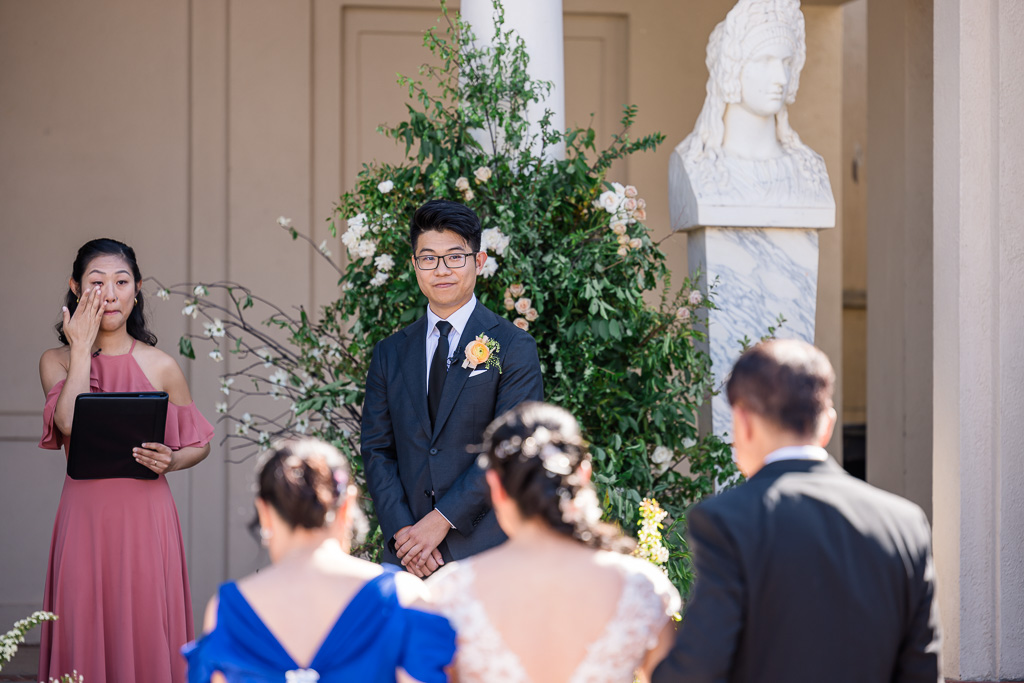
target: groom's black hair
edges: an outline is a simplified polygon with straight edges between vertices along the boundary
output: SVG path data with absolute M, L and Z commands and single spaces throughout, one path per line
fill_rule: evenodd
M 480 250 L 482 231 L 480 221 L 476 213 L 466 205 L 453 201 L 442 199 L 435 199 L 427 202 L 418 208 L 412 218 L 410 226 L 410 241 L 414 254 L 419 235 L 428 230 L 438 231 L 451 230 L 464 239 L 472 251 L 476 252 Z
M 819 349 L 808 343 L 794 339 L 763 341 L 743 353 L 733 368 L 726 385 L 726 392 L 731 406 L 740 405 L 777 426 L 802 437 L 816 435 L 823 415 L 831 408 L 835 375 L 828 357 Z

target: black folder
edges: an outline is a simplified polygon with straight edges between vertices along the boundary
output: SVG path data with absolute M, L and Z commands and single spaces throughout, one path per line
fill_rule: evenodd
M 133 449 L 145 442 L 164 443 L 168 396 L 166 392 L 112 392 L 108 393 L 83 393 L 76 398 L 67 468 L 67 475 L 74 479 L 130 478 L 141 479 L 157 479 L 158 474 L 137 462 L 133 455 Z

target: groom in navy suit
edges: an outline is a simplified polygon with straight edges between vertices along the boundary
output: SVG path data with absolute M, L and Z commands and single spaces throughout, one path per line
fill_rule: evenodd
M 536 342 L 530 335 L 477 302 L 474 292 L 476 279 L 488 256 L 480 250 L 481 226 L 477 215 L 462 203 L 432 199 L 417 210 L 411 222 L 412 263 L 419 286 L 429 303 L 426 315 L 376 345 L 367 377 L 361 429 L 361 452 L 367 484 L 386 543 L 383 561 L 400 562 L 414 575 L 426 577 L 447 560 L 460 559 L 497 545 L 507 538 L 497 524 L 483 470 L 476 465 L 476 454 L 467 448 L 480 442 L 484 429 L 495 418 L 523 401 L 544 399 Z M 464 367 L 466 346 L 483 334 L 501 346 L 493 356 L 501 366 Z

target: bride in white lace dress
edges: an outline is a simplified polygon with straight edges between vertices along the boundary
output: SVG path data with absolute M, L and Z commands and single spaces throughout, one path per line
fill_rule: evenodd
M 600 510 L 590 480 L 590 462 L 575 419 L 563 409 L 543 403 L 524 403 L 495 420 L 485 433 L 481 464 L 487 465 L 487 479 L 498 521 L 510 539 L 505 544 L 471 558 L 447 565 L 428 580 L 435 606 L 458 631 L 458 648 L 451 675 L 458 683 L 632 683 L 635 675 L 644 682 L 671 646 L 675 630 L 670 616 L 681 608 L 678 593 L 662 572 L 649 563 L 627 555 L 631 542 L 610 526 L 599 522 Z

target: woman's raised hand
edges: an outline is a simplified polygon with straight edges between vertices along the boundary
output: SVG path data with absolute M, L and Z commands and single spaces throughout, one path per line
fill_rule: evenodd
M 92 346 L 96 339 L 105 310 L 105 304 L 99 286 L 85 289 L 73 316 L 69 311 L 67 307 L 63 307 L 63 331 L 71 347 L 81 347 L 86 349 L 91 353 Z

